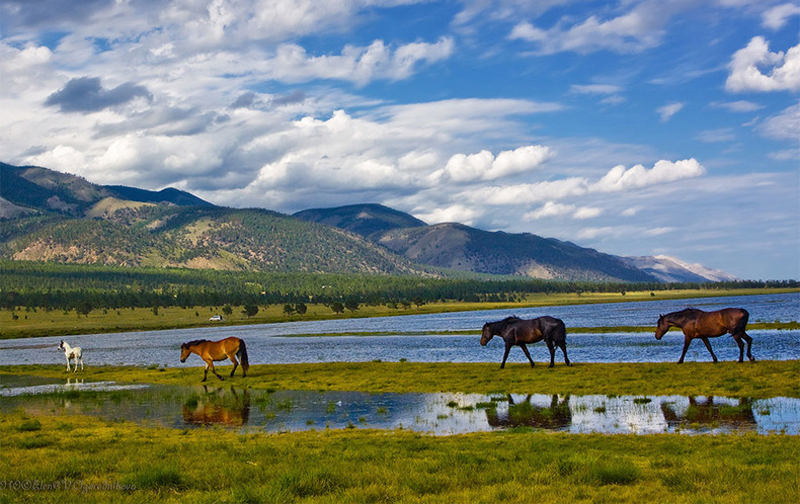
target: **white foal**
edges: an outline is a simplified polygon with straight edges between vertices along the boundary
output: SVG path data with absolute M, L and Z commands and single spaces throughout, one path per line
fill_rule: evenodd
M 81 370 L 84 371 L 84 367 L 82 359 L 82 349 L 79 347 L 70 347 L 70 345 L 62 340 L 58 348 L 64 351 L 67 363 L 67 372 L 71 371 L 70 363 L 70 359 L 74 359 L 75 365 L 74 372 L 77 372 L 78 362 L 80 361 Z

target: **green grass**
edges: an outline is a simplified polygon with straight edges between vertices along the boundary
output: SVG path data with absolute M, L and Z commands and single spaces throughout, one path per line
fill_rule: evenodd
M 21 502 L 90 504 L 103 502 L 280 503 L 359 503 L 404 502 L 437 503 L 618 502 L 722 503 L 737 502 L 779 503 L 800 501 L 800 436 L 743 434 L 686 436 L 677 434 L 635 435 L 565 434 L 526 429 L 447 436 L 429 436 L 402 430 L 326 429 L 292 433 L 242 433 L 221 428 L 174 429 L 80 416 L 60 416 L 44 410 L 35 414 L 17 411 L 0 415 L 0 504 Z M 754 363 L 580 364 L 553 368 L 512 365 L 501 371 L 496 364 L 382 363 L 339 363 L 253 366 L 249 377 L 226 380 L 226 384 L 270 390 L 286 389 L 427 392 L 538 393 L 632 395 L 642 399 L 655 395 L 728 395 L 800 397 L 800 361 L 766 361 Z M 84 379 L 197 385 L 203 368 L 108 367 L 87 368 Z M 67 375 L 60 366 L 3 366 L 1 374 L 24 374 L 62 378 Z
M 299 390 L 385 392 L 425 392 L 506 393 L 630 395 L 645 397 L 649 395 L 726 396 L 759 398 L 778 397 L 800 397 L 800 360 L 786 361 L 760 361 L 753 363 L 722 362 L 715 364 L 709 362 L 665 363 L 575 363 L 570 367 L 558 363 L 553 369 L 542 365 L 532 368 L 522 363 L 509 364 L 501 371 L 496 363 L 438 363 L 382 362 L 255 365 L 251 367 L 247 377 L 226 378 L 225 384 L 269 390 Z M 107 380 L 120 382 L 198 385 L 203 376 L 202 367 L 184 368 L 152 368 L 128 366 L 88 366 L 79 376 L 87 381 Z M 20 374 L 56 378 L 70 377 L 60 365 L 18 365 L 0 367 L 0 380 L 4 374 Z M 219 373 L 226 377 L 230 366 L 219 366 Z
M 323 430 L 285 434 L 244 434 L 218 429 L 182 430 L 140 427 L 128 422 L 109 422 L 87 417 L 41 417 L 41 432 L 27 432 L 16 428 L 27 420 L 21 412 L 0 416 L 3 456 L 0 460 L 0 502 L 77 503 L 189 502 L 194 503 L 356 503 L 401 502 L 445 503 L 612 502 L 728 503 L 733 502 L 786 503 L 800 500 L 799 437 L 749 434 L 712 436 L 652 435 L 576 435 L 521 431 L 445 436 L 426 436 L 405 431 Z M 48 436 L 49 444 L 28 443 L 33 436 Z M 14 489 L 26 482 L 39 489 Z M 67 424 L 70 436 L 62 435 Z

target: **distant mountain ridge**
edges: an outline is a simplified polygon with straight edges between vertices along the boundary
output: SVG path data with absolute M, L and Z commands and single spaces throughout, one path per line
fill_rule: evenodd
M 189 193 L 172 188 L 153 191 L 118 185 L 105 186 L 93 184 L 83 178 L 39 167 L 17 167 L 0 162 L 0 254 L 1 258 L 102 264 L 275 271 L 444 275 L 446 271 L 568 280 L 651 282 L 656 281 L 712 281 L 734 277 L 722 272 L 663 258 L 622 258 L 570 243 L 526 233 L 489 232 L 454 223 L 430 225 L 410 215 L 378 204 L 364 204 L 301 211 L 291 216 L 262 209 L 235 209 L 216 206 Z
M 322 208 L 303 210 L 292 215 L 298 218 L 329 225 L 347 230 L 369 239 L 373 239 L 392 229 L 426 226 L 426 223 L 408 214 L 377 204 L 358 204 L 332 208 Z
M 214 206 L 211 204 L 187 192 L 172 188 L 156 191 L 152 191 L 124 186 L 114 185 L 104 186 L 91 183 L 80 177 L 34 166 L 20 167 L 0 162 L 0 197 L 18 206 L 59 212 L 74 215 L 81 215 L 83 211 L 100 200 L 109 197 L 140 202 L 167 203 L 183 206 Z
M 0 233 L 0 257 L 10 259 L 136 266 L 149 266 L 285 272 L 362 273 L 437 275 L 432 268 L 416 265 L 372 242 L 337 228 L 306 221 L 263 209 L 234 209 L 215 206 L 186 192 L 173 189 L 150 191 L 121 186 L 99 186 L 77 177 L 38 167 L 18 167 L 2 164 L 0 168 Z
M 740 279 L 723 271 L 708 268 L 700 264 L 690 264 L 673 257 L 662 255 L 652 256 L 622 257 L 624 261 L 633 266 L 654 276 L 663 282 L 669 283 L 674 282 L 707 282 L 736 281 Z

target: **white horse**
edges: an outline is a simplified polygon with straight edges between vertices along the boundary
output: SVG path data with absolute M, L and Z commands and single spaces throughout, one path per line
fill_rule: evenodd
M 70 359 L 74 359 L 75 365 L 74 372 L 77 372 L 78 362 L 80 361 L 81 370 L 84 371 L 84 367 L 82 359 L 82 349 L 79 347 L 70 347 L 70 345 L 62 340 L 58 348 L 60 350 L 64 351 L 67 363 L 67 372 L 71 371 L 70 363 Z

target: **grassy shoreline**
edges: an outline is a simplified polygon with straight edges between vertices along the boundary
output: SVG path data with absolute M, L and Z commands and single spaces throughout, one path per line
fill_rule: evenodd
M 593 395 L 652 395 L 719 396 L 760 398 L 777 397 L 800 397 L 800 360 L 784 361 L 759 361 L 755 363 L 722 362 L 718 364 L 702 362 L 689 362 L 679 365 L 672 363 L 575 363 L 571 368 L 559 363 L 553 369 L 540 364 L 531 369 L 527 364 L 513 363 L 501 371 L 496 363 L 344 362 L 326 363 L 253 365 L 246 379 L 238 375 L 221 382 L 209 376 L 209 384 L 275 390 L 349 391 L 411 393 L 416 392 L 527 393 Z M 202 367 L 178 368 L 122 366 L 91 366 L 77 376 L 88 381 L 107 381 L 179 385 L 198 385 L 202 377 Z M 0 375 L 28 375 L 52 378 L 75 377 L 66 373 L 62 365 L 13 365 L 0 368 Z M 219 366 L 221 374 L 225 377 L 231 366 Z
M 642 435 L 565 434 L 525 429 L 435 437 L 403 430 L 327 429 L 288 433 L 243 433 L 219 427 L 184 429 L 140 425 L 128 421 L 20 410 L 0 415 L 3 455 L 0 459 L 0 504 L 22 502 L 61 503 L 174 503 L 375 503 L 380 502 L 453 503 L 606 502 L 728 503 L 733 502 L 783 503 L 800 501 L 800 436 L 743 434 L 707 435 L 658 434 Z M 766 361 L 754 363 L 577 364 L 573 367 L 511 365 L 501 372 L 495 364 L 382 363 L 346 363 L 252 366 L 250 376 L 225 380 L 225 386 L 283 389 L 386 391 L 428 391 L 640 395 L 712 395 L 766 397 L 800 397 L 800 361 Z M 203 368 L 105 367 L 88 367 L 82 379 L 198 385 Z M 3 366 L 0 375 L 25 374 L 57 378 L 68 376 L 60 365 L 38 366 Z
M 156 311 L 148 308 L 106 309 L 93 310 L 88 316 L 79 316 L 73 311 L 67 312 L 37 308 L 19 308 L 14 311 L 0 310 L 0 339 L 159 330 L 185 328 L 279 323 L 283 322 L 412 315 L 483 310 L 507 310 L 512 313 L 516 310 L 536 307 L 625 302 L 640 302 L 711 297 L 795 293 L 800 289 L 745 289 L 646 291 L 633 291 L 624 293 L 536 294 L 518 303 L 468 303 L 452 302 L 432 303 L 408 309 L 395 309 L 384 306 L 361 306 L 357 311 L 335 314 L 324 305 L 310 304 L 304 316 L 283 314 L 283 306 L 274 305 L 261 308 L 254 317 L 245 317 L 241 307 L 234 307 L 232 315 L 223 322 L 210 322 L 209 317 L 222 313 L 221 307 L 161 308 Z M 794 321 L 752 321 L 749 327 L 756 329 L 797 329 L 800 325 Z M 628 328 L 568 328 L 573 332 L 653 331 L 650 327 Z

